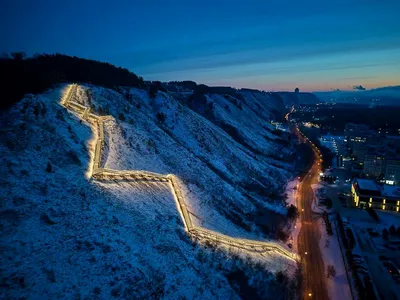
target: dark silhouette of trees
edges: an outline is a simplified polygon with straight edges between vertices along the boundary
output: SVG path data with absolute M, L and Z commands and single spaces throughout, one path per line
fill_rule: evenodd
M 387 229 L 385 227 L 382 231 L 382 237 L 384 240 L 388 240 L 389 238 L 389 233 Z
M 329 209 L 331 209 L 333 205 L 333 203 L 331 199 L 332 198 L 327 198 L 325 201 L 325 206 Z
M 158 92 L 158 90 L 156 86 L 157 85 L 150 85 L 148 92 L 149 96 L 149 97 L 154 99 L 156 96 Z
M 46 167 L 46 172 L 51 173 L 53 170 L 53 168 L 50 162 L 49 161 Z
M 196 82 L 190 81 L 186 80 L 188 81 L 171 81 L 165 84 L 170 88 L 172 86 L 178 86 L 184 89 L 195 90 L 197 86 Z
M 56 84 L 64 82 L 90 83 L 109 88 L 113 88 L 117 86 L 144 87 L 143 79 L 126 69 L 112 65 L 108 63 L 85 59 L 59 54 L 44 54 L 26 58 L 24 52 L 15 52 L 8 56 L 4 56 L 0 57 L 0 75 L 2 79 L 0 85 L 3 94 L 1 98 L 0 109 L 4 109 L 12 105 L 22 99 L 25 94 L 32 93 L 41 93 Z
M 328 265 L 327 268 L 327 278 L 334 277 L 336 276 L 336 271 L 334 266 L 332 265 Z
M 377 222 L 381 222 L 380 221 L 379 217 L 374 209 L 369 207 L 368 209 L 367 207 L 367 211 L 371 217 L 373 219 Z
M 123 121 L 127 120 L 125 118 L 125 115 L 122 113 L 119 113 L 119 117 L 118 115 L 119 120 Z
M 345 248 L 345 253 L 347 261 L 349 265 L 352 270 L 352 275 L 354 284 L 358 295 L 361 300 L 377 299 L 375 293 L 373 289 L 372 283 L 369 277 L 365 276 L 361 279 L 361 275 L 358 271 L 357 266 L 354 265 L 354 260 L 352 252 L 352 248 L 353 248 L 355 244 L 355 240 L 352 232 L 350 228 L 347 228 L 346 233 L 345 232 L 343 221 L 339 213 L 335 216 L 337 217 L 337 222 L 341 240 L 342 240 Z
M 158 121 L 161 123 L 164 123 L 166 119 L 166 117 L 165 113 L 159 112 L 158 112 L 156 116 Z
M 351 229 L 349 228 L 347 228 L 346 232 L 348 243 L 349 248 L 352 249 L 354 248 L 356 243 L 355 238 Z
M 328 212 L 324 212 L 322 217 L 323 217 L 325 223 L 326 229 L 328 235 L 333 235 L 333 230 L 332 225 L 329 219 L 329 217 L 327 213 Z
M 297 207 L 292 204 L 288 207 L 287 213 L 287 217 L 290 219 L 295 219 L 298 215 L 298 211 Z
M 167 92 L 168 92 L 164 84 L 159 81 L 152 81 L 148 89 L 149 97 L 151 98 L 155 98 L 158 92 L 158 91 Z
M 15 60 L 21 61 L 22 60 L 26 57 L 26 54 L 23 52 L 13 52 L 12 54 L 11 52 L 11 57 Z

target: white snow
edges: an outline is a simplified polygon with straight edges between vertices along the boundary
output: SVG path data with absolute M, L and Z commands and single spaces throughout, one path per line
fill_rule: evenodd
M 319 230 L 321 233 L 321 238 L 319 244 L 325 265 L 326 270 L 328 265 L 333 265 L 336 271 L 336 276 L 327 279 L 328 290 L 328 294 L 331 299 L 341 299 L 343 300 L 352 299 L 343 259 L 342 254 L 340 247 L 336 230 L 336 226 L 333 219 L 331 217 L 330 219 L 332 226 L 333 231 L 333 235 L 329 236 L 326 231 L 326 227 L 322 218 L 318 219 Z
M 233 249 L 221 249 L 216 252 L 192 242 L 185 233 L 171 192 L 164 182 L 105 182 L 89 180 L 85 175 L 89 168 L 91 143 L 95 134 L 86 122 L 82 122 L 58 104 L 62 89 L 55 89 L 40 96 L 29 96 L 12 108 L 10 117 L 2 119 L 0 150 L 2 154 L 1 172 L 6 175 L 0 178 L 1 222 L 2 233 L 0 240 L 2 254 L 0 261 L 2 287 L 0 296 L 7 298 L 64 298 L 68 297 L 99 298 L 121 297 L 130 298 L 164 297 L 169 298 L 239 298 L 225 276 L 237 267 L 243 269 L 255 285 L 261 278 L 257 269 L 247 268 L 246 261 L 261 262 L 265 289 L 273 288 L 274 277 L 265 271 L 293 270 L 294 264 L 273 255 L 248 258 L 240 252 L 242 259 L 232 259 L 239 253 Z M 267 238 L 248 216 L 259 210 L 253 203 L 279 211 L 283 205 L 271 197 L 246 192 L 242 186 L 250 179 L 263 185 L 267 191 L 276 190 L 290 177 L 290 167 L 286 162 L 275 167 L 275 161 L 262 156 L 256 157 L 222 130 L 201 116 L 194 113 L 168 95 L 159 93 L 154 102 L 145 91 L 132 89 L 133 101 L 128 101 L 115 91 L 91 86 L 89 99 L 87 87 L 79 87 L 76 101 L 86 105 L 94 105 L 96 110 L 100 107 L 116 118 L 106 122 L 104 161 L 106 166 L 117 169 L 136 169 L 177 175 L 191 211 L 199 225 L 231 236 L 262 240 Z M 165 125 L 160 125 L 156 116 L 159 111 L 166 114 Z M 124 113 L 125 121 L 117 120 L 120 113 Z M 249 229 L 245 230 L 238 220 L 245 223 Z M 270 141 L 262 145 L 276 147 Z M 52 170 L 45 171 L 49 162 Z M 246 136 L 253 137 L 249 131 Z
M 288 206 L 292 204 L 292 205 L 297 206 L 298 187 L 300 183 L 300 181 L 296 178 L 288 182 L 286 186 L 286 195 L 287 197 L 286 202 Z
M 319 193 L 323 193 L 322 192 L 325 188 L 323 184 L 319 183 L 315 184 L 312 184 L 311 187 L 313 190 L 313 200 L 312 205 L 311 207 L 313 212 L 318 213 L 328 212 L 331 210 L 329 210 L 324 206 L 319 203 L 317 203 L 319 199 L 318 197 Z
M 300 183 L 300 181 L 296 178 L 290 181 L 289 181 L 286 187 L 286 193 L 287 197 L 286 202 L 288 206 L 293 205 L 297 207 L 298 192 L 298 188 Z M 297 254 L 298 252 L 298 236 L 300 232 L 301 228 L 301 219 L 296 217 L 296 221 L 292 224 L 291 223 L 289 241 L 292 245 L 293 249 Z

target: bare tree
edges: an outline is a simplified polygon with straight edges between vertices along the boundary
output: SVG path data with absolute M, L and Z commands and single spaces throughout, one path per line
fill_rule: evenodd
M 333 265 L 328 265 L 327 268 L 327 278 L 334 277 L 336 276 L 336 271 Z

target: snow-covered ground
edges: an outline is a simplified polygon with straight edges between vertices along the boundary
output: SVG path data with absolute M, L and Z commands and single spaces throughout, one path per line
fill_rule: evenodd
M 0 239 L 1 254 L 0 261 L 1 287 L 0 298 L 108 298 L 112 297 L 125 298 L 238 298 L 237 271 L 245 276 L 248 288 L 255 288 L 260 295 L 278 297 L 286 287 L 276 281 L 273 272 L 294 269 L 294 264 L 274 256 L 244 257 L 234 249 L 214 249 L 193 242 L 185 233 L 171 192 L 164 182 L 150 181 L 108 183 L 89 180 L 85 175 L 88 170 L 90 144 L 94 135 L 89 126 L 59 105 L 60 88 L 39 96 L 28 96 L 1 117 L 0 149 L 2 153 L 0 201 L 2 235 Z M 291 176 L 289 163 L 253 153 L 205 118 L 191 111 L 167 94 L 159 93 L 155 99 L 150 99 L 145 91 L 132 89 L 130 101 L 115 91 L 91 86 L 78 89 L 78 100 L 115 117 L 106 123 L 106 165 L 118 169 L 139 169 L 177 175 L 193 216 L 199 225 L 233 236 L 263 239 L 269 236 L 265 228 L 275 226 L 284 204 L 275 198 Z M 262 227 L 254 220 L 257 215 L 262 221 Z M 269 140 L 264 146 L 278 147 Z M 164 122 L 159 117 L 159 113 L 165 114 Z M 252 133 L 245 132 L 247 137 L 253 137 Z
M 398 251 L 396 241 L 396 237 L 390 236 L 388 241 L 383 240 L 381 235 L 384 228 L 389 229 L 390 225 L 400 226 L 400 216 L 396 213 L 377 211 L 376 212 L 381 222 L 377 223 L 365 210 L 345 208 L 340 212 L 345 225 L 345 229 L 350 227 L 354 235 L 356 243 L 352 252 L 357 255 L 363 261 L 362 265 L 372 280 L 374 286 L 375 292 L 379 294 L 382 299 L 395 299 L 398 290 L 398 286 L 388 273 L 387 269 L 384 267 L 383 262 L 380 257 L 385 256 L 395 260 L 398 256 Z M 358 275 L 363 278 L 363 274 Z M 371 236 L 370 232 L 375 234 Z
M 319 231 L 321 234 L 321 238 L 319 242 L 319 246 L 322 254 L 327 275 L 327 266 L 333 266 L 336 272 L 335 277 L 331 277 L 327 279 L 328 293 L 330 299 L 344 299 L 342 300 L 352 299 L 352 298 L 342 254 L 340 247 L 336 230 L 336 226 L 332 214 L 328 217 L 332 226 L 333 236 L 328 235 L 324 220 L 321 214 L 325 212 L 331 212 L 325 206 L 318 203 L 318 198 L 325 196 L 327 191 L 332 186 L 318 183 L 311 185 L 314 193 L 314 200 L 312 205 L 312 209 L 315 213 L 320 215 L 318 221 Z
M 352 225 L 358 227 L 356 228 L 363 229 L 372 228 L 378 231 L 382 231 L 385 228 L 387 228 L 393 225 L 397 228 L 400 224 L 400 214 L 396 213 L 397 212 L 383 211 L 375 210 L 381 222 L 376 223 L 368 214 L 365 210 L 357 209 L 346 209 L 342 214 Z
M 340 150 L 344 141 L 344 136 L 338 136 L 326 135 L 324 136 L 323 136 L 319 139 L 322 145 L 326 147 L 332 151 L 334 153 L 335 153 L 339 150 Z
M 268 197 L 267 190 L 282 190 L 282 183 L 287 182 L 290 177 L 289 170 L 275 166 L 267 156 L 254 156 L 251 151 L 235 141 L 224 131 L 200 115 L 181 105 L 167 94 L 159 93 L 155 99 L 151 99 L 140 90 L 134 89 L 130 91 L 133 96 L 132 102 L 124 104 L 124 113 L 128 122 L 107 122 L 106 133 L 113 141 L 110 145 L 111 149 L 106 162 L 106 167 L 121 169 L 133 169 L 146 170 L 165 174 L 172 173 L 182 180 L 184 196 L 201 226 L 232 236 L 254 238 L 246 232 L 236 230 L 232 223 L 225 224 L 226 217 L 231 221 L 240 218 L 235 212 L 242 211 L 244 215 L 251 216 L 260 212 L 260 206 L 266 210 L 282 212 L 285 204 Z M 91 87 L 94 97 L 93 103 L 95 107 L 105 107 L 110 114 L 118 116 L 122 102 L 126 101 L 122 96 L 114 92 L 96 87 Z M 238 222 L 258 234 L 262 233 L 242 216 Z M 235 117 L 235 122 L 239 122 L 238 113 L 230 102 L 226 101 Z M 156 118 L 157 112 L 167 116 L 162 124 Z M 252 126 L 248 131 L 244 131 L 246 136 L 253 136 Z M 268 143 L 262 146 L 268 150 Z M 277 146 L 269 141 L 270 146 Z M 248 122 L 248 118 L 240 118 Z M 215 97 L 222 101 L 221 96 Z M 129 124 L 132 119 L 133 126 Z
M 286 187 L 286 191 L 287 199 L 286 198 L 287 205 L 292 205 L 297 206 L 298 187 L 300 183 L 300 181 L 296 178 L 290 181 L 289 181 Z
M 298 189 L 300 182 L 297 178 L 295 178 L 288 183 L 286 187 L 286 193 L 287 197 L 286 201 L 288 206 L 293 205 L 297 207 L 298 193 Z M 298 253 L 298 236 L 300 232 L 301 228 L 301 222 L 300 218 L 296 218 L 295 223 L 291 224 L 289 241 L 292 245 L 293 248 L 292 248 L 294 252 Z
M 326 188 L 323 184 L 319 183 L 315 184 L 312 184 L 311 187 L 313 189 L 314 197 L 312 204 L 312 211 L 316 213 L 322 213 L 326 211 L 327 212 L 329 211 L 325 206 L 320 203 L 319 199 L 319 195 L 324 192 Z
M 331 216 L 330 220 L 332 225 L 333 232 L 333 236 L 329 236 L 326 231 L 326 227 L 323 219 L 321 218 L 317 221 L 320 228 L 321 238 L 319 244 L 325 265 L 325 268 L 330 265 L 334 266 L 336 273 L 335 277 L 331 277 L 327 279 L 328 290 L 328 294 L 331 299 L 341 299 L 343 300 L 352 299 L 352 297 L 345 268 L 341 250 L 340 247 L 334 221 Z

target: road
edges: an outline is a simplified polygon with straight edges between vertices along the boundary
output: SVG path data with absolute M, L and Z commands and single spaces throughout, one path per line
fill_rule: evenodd
M 329 299 L 327 291 L 325 266 L 319 246 L 319 241 L 321 236 L 317 221 L 317 216 L 312 212 L 313 192 L 311 185 L 317 183 L 320 170 L 319 161 L 320 163 L 320 154 L 317 148 L 314 148 L 315 159 L 309 171 L 302 180 L 299 187 L 297 203 L 299 210 L 301 222 L 302 226 L 298 238 L 298 250 L 301 258 L 301 262 L 304 272 L 304 299 L 316 299 L 320 300 Z M 297 134 L 299 139 L 304 142 L 310 142 L 302 136 L 296 128 L 295 131 Z

